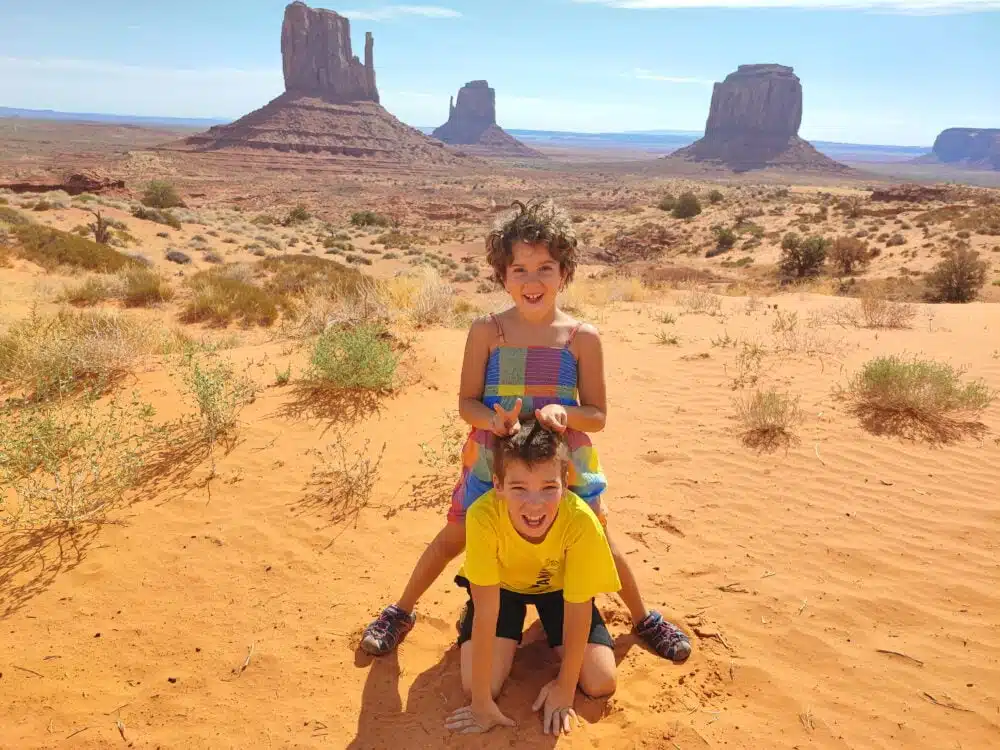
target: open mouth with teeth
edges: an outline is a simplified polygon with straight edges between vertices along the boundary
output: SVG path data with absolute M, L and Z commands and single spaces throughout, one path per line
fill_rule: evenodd
M 522 296 L 524 300 L 530 304 L 537 304 L 543 299 L 544 295 L 542 292 L 537 294 L 523 294 Z
M 547 519 L 547 513 L 543 513 L 540 515 L 521 513 L 521 519 L 525 527 L 530 530 L 542 530 Z

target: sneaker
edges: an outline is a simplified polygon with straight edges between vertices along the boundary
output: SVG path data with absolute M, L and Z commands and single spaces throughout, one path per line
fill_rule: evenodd
M 368 625 L 363 634 L 360 646 L 366 652 L 375 656 L 379 656 L 387 654 L 394 650 L 402 641 L 415 624 L 415 614 L 406 612 L 395 605 L 390 605 L 383 610 L 375 621 Z
M 664 619 L 660 613 L 652 609 L 649 614 L 636 628 L 638 634 L 651 649 L 662 657 L 678 664 L 685 662 L 690 655 L 692 648 L 689 640 L 686 634 L 674 625 Z

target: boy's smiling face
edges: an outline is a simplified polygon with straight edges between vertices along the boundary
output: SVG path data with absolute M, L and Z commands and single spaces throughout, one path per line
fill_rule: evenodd
M 504 478 L 502 482 L 494 476 L 494 484 L 507 502 L 509 517 L 516 531 L 526 540 L 536 542 L 543 541 L 556 518 L 560 501 L 564 493 L 563 462 L 556 458 L 530 465 L 513 459 L 504 468 Z
M 541 318 L 552 311 L 556 304 L 556 298 L 564 280 L 563 274 L 558 261 L 553 258 L 547 245 L 543 243 L 530 244 L 523 242 L 513 244 L 511 264 L 506 269 L 504 286 L 512 298 L 518 310 L 528 319 Z

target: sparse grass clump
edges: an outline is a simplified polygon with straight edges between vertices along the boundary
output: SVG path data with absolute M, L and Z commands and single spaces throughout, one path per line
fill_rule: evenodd
M 148 324 L 126 315 L 89 311 L 73 311 L 65 310 L 53 315 L 41 315 L 34 312 L 27 318 L 16 322 L 0 338 L 0 384 L 16 388 L 39 400 L 57 397 L 88 387 L 97 392 L 103 391 L 132 370 L 139 357 L 152 351 L 155 344 L 153 333 Z
M 185 356 L 183 364 L 182 381 L 195 406 L 203 438 L 211 450 L 224 437 L 232 436 L 239 424 L 239 415 L 245 406 L 254 401 L 257 391 L 255 383 L 246 376 L 236 374 L 231 363 L 222 359 L 211 361 L 200 361 L 193 356 Z
M 931 290 L 932 297 L 935 301 L 944 302 L 966 303 L 975 299 L 986 282 L 989 268 L 988 263 L 980 258 L 979 253 L 964 245 L 948 251 L 945 257 L 926 277 L 927 283 Z
M 963 371 L 945 363 L 916 358 L 908 359 L 898 356 L 885 356 L 868 361 L 851 381 L 842 395 L 851 401 L 856 412 L 870 430 L 941 439 L 961 426 L 956 417 L 978 415 L 991 404 L 996 394 L 981 380 L 962 383 Z
M 154 208 L 163 209 L 178 207 L 184 207 L 184 203 L 181 199 L 176 190 L 170 183 L 162 180 L 153 180 L 147 184 L 141 197 L 141 201 L 143 205 Z
M 132 215 L 137 218 L 165 225 L 177 230 L 181 229 L 182 225 L 181 221 L 171 212 L 167 210 L 160 210 L 153 208 L 148 208 L 141 206 L 136 206 L 132 211 Z
M 120 296 L 126 307 L 145 307 L 168 301 L 173 298 L 174 292 L 167 281 L 162 278 L 158 273 L 147 268 L 137 266 L 124 269 L 117 275 L 121 283 Z
M 18 242 L 14 249 L 15 253 L 23 258 L 51 271 L 61 266 L 66 266 L 100 272 L 112 272 L 135 263 L 133 259 L 109 247 L 71 233 L 35 224 L 20 224 L 12 227 L 12 233 Z
M 109 509 L 121 501 L 126 491 L 137 483 L 151 433 L 152 408 L 134 396 L 130 399 L 116 398 L 109 403 L 88 402 L 82 405 L 50 402 L 27 405 L 21 408 L 0 410 L 0 523 L 15 529 L 38 529 L 57 524 L 73 527 L 83 522 L 100 519 Z
M 311 361 L 311 379 L 320 384 L 334 387 L 338 389 L 384 391 L 392 388 L 398 361 L 384 330 L 380 325 L 362 324 L 346 328 L 331 328 L 321 334 L 314 345 Z
M 798 398 L 774 389 L 754 391 L 734 398 L 736 418 L 741 428 L 743 442 L 749 446 L 761 449 L 773 449 L 783 444 L 788 445 L 794 438 L 794 428 L 801 423 L 803 417 Z
M 891 301 L 870 294 L 862 297 L 859 302 L 861 317 L 864 325 L 869 328 L 902 329 L 910 327 L 917 312 L 916 308 L 911 304 Z
M 379 227 L 387 227 L 391 224 L 389 218 L 385 216 L 372 211 L 367 210 L 353 213 L 350 218 L 350 222 L 353 226 L 360 227 L 368 227 L 372 226 Z
M 214 325 L 225 325 L 237 319 L 245 326 L 255 325 L 269 326 L 277 320 L 279 299 L 267 291 L 247 281 L 226 275 L 226 269 L 213 270 L 200 272 L 191 278 L 190 284 L 193 294 L 181 317 L 187 322 L 208 322 Z

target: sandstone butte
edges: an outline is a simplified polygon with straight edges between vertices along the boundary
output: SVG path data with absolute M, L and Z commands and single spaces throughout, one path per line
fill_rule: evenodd
M 995 170 L 1000 171 L 1000 129 L 950 128 L 941 132 L 936 139 L 931 154 L 918 160 L 924 162 L 951 164 L 958 166 Z
M 691 145 L 679 150 L 666 158 L 714 163 L 739 172 L 771 167 L 828 172 L 846 172 L 849 168 L 823 155 L 798 135 L 803 113 L 803 97 L 801 81 L 791 67 L 772 64 L 742 65 L 722 82 L 715 84 L 704 137 Z
M 164 148 L 200 152 L 260 150 L 357 158 L 388 163 L 421 163 L 452 165 L 461 163 L 464 158 L 448 149 L 440 142 L 403 123 L 382 107 L 379 101 L 374 64 L 374 39 L 370 32 L 366 34 L 364 62 L 352 53 L 350 21 L 333 11 L 311 8 L 301 2 L 293 2 L 286 7 L 281 32 L 281 46 L 285 91 L 267 104 L 230 124 L 217 126 Z
M 453 98 L 450 103 L 448 121 L 433 131 L 432 136 L 450 145 L 470 146 L 469 151 L 480 155 L 536 158 L 544 158 L 543 154 L 527 146 L 504 131 L 497 123 L 495 90 L 484 80 L 475 80 L 465 84 L 458 92 L 457 101 Z

